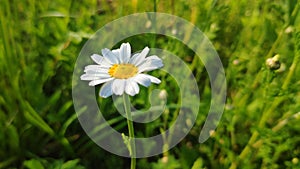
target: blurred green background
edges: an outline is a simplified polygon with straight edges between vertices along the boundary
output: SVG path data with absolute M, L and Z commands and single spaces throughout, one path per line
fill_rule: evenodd
M 179 143 L 176 147 L 165 153 L 154 157 L 137 160 L 138 168 L 152 169 L 246 168 L 300 168 L 300 70 L 299 66 L 300 52 L 300 37 L 299 0 L 242 0 L 238 1 L 198 0 L 154 0 L 150 1 L 132 0 L 127 1 L 115 0 L 69 1 L 35 0 L 0 0 L 0 78 L 0 168 L 49 169 L 67 169 L 98 168 L 117 169 L 128 168 L 130 160 L 109 153 L 95 145 L 83 131 L 78 121 L 72 102 L 72 74 L 76 59 L 85 42 L 101 27 L 113 20 L 132 13 L 156 11 L 172 14 L 183 18 L 194 24 L 206 34 L 217 50 L 224 66 L 228 85 L 226 108 L 216 131 L 211 131 L 211 138 L 203 144 L 198 144 L 199 129 L 203 126 L 210 103 L 210 92 L 209 79 L 201 62 L 187 47 L 173 39 L 154 35 L 146 35 L 142 38 L 127 39 L 133 46 L 138 45 L 146 37 L 152 38 L 157 47 L 165 48 L 179 56 L 190 66 L 197 80 L 201 97 L 201 105 L 198 118 L 195 125 L 186 138 Z M 137 136 L 152 136 L 169 127 L 176 118 L 178 111 L 173 105 L 177 103 L 177 95 L 168 94 L 167 115 L 148 125 L 139 126 L 136 132 Z M 111 99 L 100 99 L 99 103 L 113 126 L 118 130 L 126 132 L 126 120 L 118 115 L 115 109 L 111 108 Z M 165 74 L 153 72 L 164 81 L 159 87 L 170 93 L 175 93 L 176 87 L 171 85 L 172 79 L 165 78 Z M 277 54 L 279 55 L 280 68 L 272 71 L 265 63 L 267 59 Z M 146 88 L 132 103 L 137 106 L 143 106 L 147 97 Z

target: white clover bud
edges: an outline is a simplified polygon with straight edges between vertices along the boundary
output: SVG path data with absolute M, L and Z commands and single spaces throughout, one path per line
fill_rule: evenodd
M 145 28 L 150 28 L 152 24 L 151 21 L 148 20 L 145 25 Z
M 290 26 L 286 28 L 285 31 L 286 34 L 292 33 L 294 29 L 292 28 L 294 27 Z
M 214 31 L 218 30 L 218 26 L 217 23 L 213 23 L 210 25 L 210 29 Z
M 241 62 L 237 59 L 235 59 L 234 61 L 233 59 L 233 64 L 236 65 L 237 65 Z
M 269 69 L 274 70 L 276 70 L 280 68 L 280 64 L 279 59 L 280 56 L 278 54 L 274 56 L 275 57 L 269 58 L 266 60 L 266 65 Z
M 216 135 L 215 130 L 210 130 L 209 133 L 211 137 L 214 137 Z
M 161 161 L 163 162 L 161 163 L 168 163 L 168 156 L 163 156 L 165 157 L 162 157 Z
M 178 34 L 177 33 L 177 29 L 172 29 L 171 33 L 174 35 Z
M 165 100 L 167 97 L 167 91 L 163 89 L 163 90 L 160 91 L 159 96 L 160 99 Z
M 186 118 L 186 125 L 189 127 L 193 126 L 192 120 L 188 118 L 187 120 Z
M 300 112 L 297 113 L 293 115 L 295 119 L 299 119 L 300 117 Z

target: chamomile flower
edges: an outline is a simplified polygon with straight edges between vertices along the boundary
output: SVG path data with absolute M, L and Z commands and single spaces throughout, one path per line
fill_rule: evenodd
M 131 56 L 131 47 L 129 43 L 123 43 L 119 49 L 111 50 L 106 48 L 101 50 L 103 56 L 96 54 L 92 54 L 91 59 L 98 64 L 94 65 L 89 65 L 85 67 L 84 74 L 80 77 L 82 81 L 83 80 L 90 81 L 88 85 L 93 86 L 98 85 L 104 83 L 100 90 L 99 95 L 102 97 L 106 98 L 112 95 L 112 94 L 119 95 L 126 93 L 129 95 L 133 96 L 139 93 L 139 88 L 138 84 L 147 87 L 152 83 L 160 84 L 158 83 L 162 82 L 157 78 L 153 76 L 143 73 L 150 71 L 160 68 L 163 66 L 162 60 L 157 56 L 153 55 L 153 56 L 146 57 L 149 51 L 149 47 L 145 47 L 142 51 Z

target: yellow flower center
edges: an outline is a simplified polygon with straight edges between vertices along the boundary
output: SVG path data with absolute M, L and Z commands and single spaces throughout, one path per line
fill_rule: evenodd
M 136 66 L 132 64 L 114 64 L 113 66 L 109 68 L 108 72 L 111 77 L 114 77 L 118 79 L 125 79 L 135 76 L 137 74 L 138 70 Z

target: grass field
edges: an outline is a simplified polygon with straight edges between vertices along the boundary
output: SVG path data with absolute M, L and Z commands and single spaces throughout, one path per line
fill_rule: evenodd
M 162 12 L 182 17 L 195 25 L 204 32 L 216 49 L 225 69 L 227 84 L 227 95 L 226 106 L 221 120 L 216 130 L 211 132 L 211 137 L 202 144 L 197 143 L 200 130 L 204 124 L 210 104 L 210 85 L 208 76 L 202 63 L 188 48 L 172 38 L 150 34 L 126 39 L 133 47 L 150 42 L 150 47 L 164 48 L 180 57 L 189 66 L 197 80 L 201 99 L 199 114 L 194 126 L 187 136 L 176 147 L 161 155 L 137 160 L 137 168 L 146 169 L 162 169 L 237 168 L 245 169 L 260 168 L 300 168 L 300 38 L 300 0 L 225 0 L 221 1 L 215 0 L 168 0 L 154 0 L 150 1 L 132 0 L 127 1 L 115 0 L 71 1 L 0 0 L 0 105 L 0 168 L 43 169 L 72 169 L 95 168 L 118 169 L 129 168 L 130 159 L 111 154 L 96 145 L 85 133 L 79 123 L 73 106 L 72 95 L 72 75 L 75 62 L 85 42 L 99 29 L 106 24 L 120 17 L 139 12 Z M 177 103 L 176 87 L 166 75 L 158 71 L 153 73 L 163 81 L 158 88 L 165 89 L 168 94 L 167 109 L 169 115 L 160 118 L 154 122 L 136 127 L 136 135 L 142 137 L 152 136 L 169 127 L 177 116 L 179 110 L 171 106 Z M 120 117 L 116 110 L 111 108 L 112 99 L 98 99 L 104 116 L 110 120 L 116 130 L 127 132 L 126 119 Z M 133 100 L 133 104 L 138 107 L 149 106 L 147 93 L 150 89 L 143 88 L 140 94 Z M 280 68 L 276 69 L 271 65 L 266 65 L 266 60 L 275 56 L 279 55 Z

